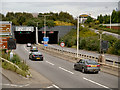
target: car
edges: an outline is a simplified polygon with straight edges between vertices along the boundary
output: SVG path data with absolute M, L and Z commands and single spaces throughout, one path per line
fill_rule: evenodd
M 38 48 L 35 46 L 31 46 L 30 51 L 33 52 L 38 52 Z
M 27 43 L 27 47 L 31 47 L 31 43 Z
M 94 60 L 85 59 L 81 59 L 76 63 L 74 65 L 74 69 L 77 70 L 81 70 L 83 73 L 90 72 L 98 73 L 100 70 L 100 64 L 99 64 Z
M 39 51 L 37 52 L 31 52 L 29 55 L 29 59 L 34 60 L 39 60 L 43 61 L 43 56 Z

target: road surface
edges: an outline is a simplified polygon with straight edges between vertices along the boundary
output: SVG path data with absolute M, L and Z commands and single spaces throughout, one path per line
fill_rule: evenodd
M 44 57 L 44 61 L 35 61 L 29 60 L 29 52 L 30 52 L 29 50 L 30 48 L 23 44 L 19 44 L 18 43 L 17 48 L 15 51 L 18 55 L 24 59 L 30 67 L 31 68 L 35 69 L 38 72 L 54 83 L 54 86 L 55 84 L 57 88 L 89 88 L 87 89 L 92 88 L 103 88 L 101 89 L 105 88 L 105 90 L 111 90 L 111 88 L 118 88 L 118 77 L 105 73 L 101 72 L 98 74 L 85 74 L 79 71 L 75 71 L 73 68 L 74 63 L 64 60 L 61 59 L 50 55 L 42 52 L 42 53 Z

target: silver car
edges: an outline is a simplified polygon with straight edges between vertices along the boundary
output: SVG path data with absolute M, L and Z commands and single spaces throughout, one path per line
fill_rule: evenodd
M 74 65 L 74 69 L 77 70 L 81 70 L 83 73 L 88 72 L 93 72 L 98 73 L 100 70 L 100 64 L 99 64 L 94 60 L 85 59 L 81 59 L 76 63 Z

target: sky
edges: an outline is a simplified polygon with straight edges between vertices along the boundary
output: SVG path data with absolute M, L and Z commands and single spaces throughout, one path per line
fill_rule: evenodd
M 72 17 L 77 17 L 77 16 L 82 14 L 86 14 L 90 15 L 95 18 L 99 15 L 101 14 L 103 15 L 107 14 L 111 14 L 113 10 L 114 9 L 118 8 L 118 4 L 119 0 L 33 0 L 35 1 L 31 0 L 1 0 L 1 3 L 0 3 L 2 7 L 1 6 L 0 13 L 1 13 L 5 15 L 8 12 L 20 12 L 37 13 L 43 13 L 52 12 L 59 13 L 61 11 L 67 12 L 71 14 L 72 15 L 74 16 Z

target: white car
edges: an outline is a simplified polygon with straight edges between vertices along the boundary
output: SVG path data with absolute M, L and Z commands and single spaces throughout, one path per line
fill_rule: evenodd
M 27 43 L 27 47 L 31 47 L 31 43 Z

